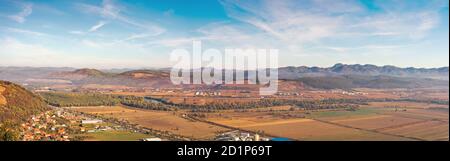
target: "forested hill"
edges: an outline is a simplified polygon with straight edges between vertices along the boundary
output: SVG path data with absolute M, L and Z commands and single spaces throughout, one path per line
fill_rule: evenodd
M 0 123 L 11 122 L 18 123 L 27 119 L 32 115 L 42 112 L 48 109 L 44 101 L 38 96 L 34 94 L 20 86 L 13 83 L 4 81 L 0 81 Z

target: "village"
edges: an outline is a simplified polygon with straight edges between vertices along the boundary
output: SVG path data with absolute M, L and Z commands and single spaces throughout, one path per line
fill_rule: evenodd
M 67 119 L 76 119 L 77 116 L 72 115 L 62 111 L 52 110 L 32 117 L 25 123 L 21 124 L 22 130 L 22 140 L 25 141 L 70 141 L 69 136 L 69 132 L 74 132 L 71 126 L 71 122 Z M 80 133 L 83 129 L 79 126 Z
M 127 134 L 139 133 L 139 131 L 129 126 L 125 126 L 118 124 L 107 122 L 101 119 L 85 114 L 70 111 L 66 109 L 53 107 L 54 109 L 45 112 L 31 117 L 31 118 L 21 125 L 21 137 L 23 141 L 82 141 L 86 139 L 89 134 L 93 134 L 100 133 L 106 135 L 121 132 Z M 163 139 L 152 137 L 142 137 L 135 140 L 148 141 L 160 141 Z M 140 134 L 135 137 L 147 136 L 143 134 Z M 109 132 L 107 133 L 101 133 L 103 132 Z
M 21 135 L 22 141 L 84 141 L 89 134 L 115 135 L 119 132 L 127 132 L 127 135 L 137 134 L 135 138 L 129 141 L 157 141 L 180 140 L 191 140 L 191 139 L 178 136 L 165 132 L 148 129 L 131 125 L 122 121 L 114 120 L 93 116 L 89 114 L 85 114 L 63 108 L 52 107 L 53 109 L 37 115 L 35 115 L 28 119 L 25 123 L 21 124 Z M 256 133 L 251 133 L 238 130 L 234 130 L 217 134 L 213 140 L 220 141 L 270 141 L 274 138 L 263 137 Z M 102 142 L 102 139 L 97 140 Z
M 244 132 L 239 130 L 234 130 L 232 131 L 231 131 L 219 134 L 214 140 L 217 141 L 270 141 L 271 139 L 267 137 L 261 137 L 259 134 L 255 133 Z

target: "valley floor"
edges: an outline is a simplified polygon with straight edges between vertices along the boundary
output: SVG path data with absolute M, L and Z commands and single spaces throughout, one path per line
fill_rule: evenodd
M 342 109 L 326 110 L 292 110 L 287 106 L 254 109 L 246 111 L 223 110 L 218 112 L 208 113 L 201 113 L 182 110 L 173 112 L 146 110 L 120 106 L 82 107 L 73 108 L 73 110 L 126 121 L 144 127 L 167 132 L 191 138 L 195 140 L 212 140 L 218 135 L 222 133 L 234 130 L 240 130 L 272 137 L 282 137 L 294 140 L 402 140 L 449 140 L 449 118 L 448 105 L 429 104 L 410 102 L 394 102 L 390 103 L 380 102 L 373 102 L 368 105 L 363 106 L 354 111 Z M 203 117 L 197 117 L 200 113 Z

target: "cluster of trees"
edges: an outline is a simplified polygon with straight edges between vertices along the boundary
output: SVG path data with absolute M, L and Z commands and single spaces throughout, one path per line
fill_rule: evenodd
M 174 104 L 163 100 L 155 100 L 155 98 L 145 97 L 101 94 L 83 93 L 43 93 L 41 94 L 50 105 L 61 107 L 76 106 L 111 106 L 123 104 L 127 106 L 145 109 L 171 111 L 178 109 L 176 108 L 190 109 L 196 112 L 202 111 L 205 112 L 213 112 L 218 110 L 235 109 L 250 109 L 255 108 L 288 105 L 292 105 L 298 108 L 311 109 L 325 109 L 344 108 L 353 107 L 359 104 L 363 104 L 365 102 L 360 100 L 340 99 L 329 99 L 309 101 L 274 99 L 263 99 L 258 101 L 246 102 L 216 102 L 203 105 Z
M 378 99 L 367 99 L 364 101 L 371 102 L 397 102 L 401 101 L 410 102 L 424 103 L 435 104 L 445 105 L 449 105 L 449 101 L 447 100 L 440 100 L 422 99 L 414 99 L 408 98 L 398 99 L 380 98 Z
M 346 108 L 355 109 L 359 107 L 359 105 L 366 105 L 370 102 L 378 101 L 382 102 L 391 101 L 409 101 L 442 104 L 448 104 L 448 101 L 428 100 L 400 99 L 333 99 L 311 100 L 300 100 L 278 99 L 265 99 L 249 102 L 215 102 L 202 105 L 180 104 L 174 104 L 162 99 L 148 97 L 128 96 L 84 93 L 43 93 L 41 94 L 50 105 L 61 107 L 76 106 L 97 106 L 104 105 L 102 106 L 124 105 L 138 108 L 154 110 L 173 111 L 179 108 L 186 109 L 190 109 L 194 112 L 212 112 L 220 110 L 237 109 L 248 109 L 266 107 L 290 105 L 296 108 L 307 109 L 329 109 Z
M 17 124 L 9 121 L 5 121 L 0 124 L 0 141 L 16 141 L 20 139 L 20 135 L 18 131 L 19 128 Z
M 61 107 L 80 106 L 105 106 L 124 105 L 139 108 L 154 110 L 158 110 L 171 111 L 177 109 L 170 105 L 148 101 L 144 97 L 132 96 L 127 96 L 115 95 L 103 94 L 81 93 L 41 93 L 41 96 L 45 99 L 47 103 L 53 106 Z
M 120 100 L 120 103 L 124 105 L 133 107 L 147 109 L 154 110 L 171 111 L 176 110 L 176 107 L 173 107 L 173 106 L 161 103 L 155 103 L 147 100 L 146 101 L 144 97 L 128 96 L 119 96 Z
M 119 96 L 101 94 L 81 93 L 41 93 L 40 95 L 44 98 L 47 103 L 53 106 L 61 107 L 78 106 L 110 106 L 117 105 L 120 103 L 120 99 L 117 97 Z
M 204 105 L 178 105 L 178 107 L 192 109 L 192 112 L 213 112 L 218 110 L 235 109 L 247 109 L 276 106 L 289 105 L 293 106 L 297 108 L 310 109 L 325 109 L 348 108 L 357 108 L 361 105 L 368 103 L 362 100 L 344 99 L 335 99 L 313 100 L 296 100 L 266 99 L 261 100 L 249 102 L 240 102 L 218 103 L 211 103 Z

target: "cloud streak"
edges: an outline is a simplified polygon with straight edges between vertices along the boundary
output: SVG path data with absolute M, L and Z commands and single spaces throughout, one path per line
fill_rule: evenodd
M 406 11 L 387 8 L 383 12 L 367 14 L 369 12 L 359 1 L 353 0 L 345 0 L 333 1 L 332 6 L 328 1 L 320 0 L 315 0 L 293 1 L 289 0 L 275 1 L 267 0 L 256 3 L 253 1 L 225 0 L 220 1 L 229 17 L 236 20 L 254 27 L 270 38 L 269 40 L 275 40 L 284 47 L 291 53 L 300 52 L 303 45 L 314 44 L 319 45 L 326 44 L 326 40 L 341 40 L 347 42 L 354 40 L 359 44 L 361 38 L 372 39 L 384 37 L 387 41 L 397 38 L 404 38 L 412 41 L 425 38 L 428 32 L 436 27 L 439 23 L 439 16 L 437 8 L 425 8 L 424 10 Z M 259 42 L 267 40 L 251 35 L 247 37 L 255 37 L 252 42 Z M 372 44 L 361 44 L 365 46 Z M 376 44 L 375 45 L 382 46 L 382 44 Z
M 24 4 L 23 3 L 21 12 L 17 13 L 18 14 L 8 16 L 10 19 L 15 21 L 19 23 L 24 23 L 26 21 L 26 17 L 32 14 L 33 9 L 32 8 L 33 5 L 31 4 Z
M 113 20 L 141 29 L 146 33 L 152 35 L 159 35 L 165 32 L 167 30 L 157 25 L 150 22 L 140 22 L 128 17 L 121 14 L 122 10 L 124 10 L 124 8 L 115 3 L 113 0 L 103 0 L 102 4 L 101 6 L 97 6 L 88 4 L 79 4 L 77 5 L 80 10 L 87 13 L 101 15 L 101 17 L 108 19 Z
M 103 21 L 99 21 L 96 25 L 92 26 L 89 30 L 89 32 L 95 32 L 96 31 L 102 27 L 107 23 Z
M 33 36 L 48 36 L 48 34 L 44 33 L 38 32 L 27 30 L 16 28 L 5 28 L 4 30 L 8 32 L 11 32 L 23 34 Z

